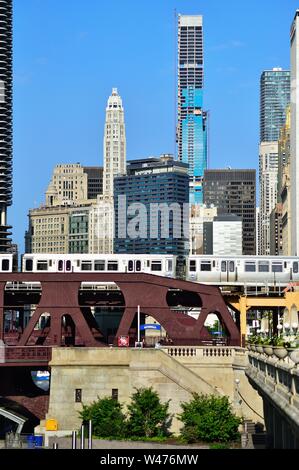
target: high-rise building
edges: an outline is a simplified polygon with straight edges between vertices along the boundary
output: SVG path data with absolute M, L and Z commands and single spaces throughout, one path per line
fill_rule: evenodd
M 260 103 L 260 142 L 273 142 L 279 140 L 280 130 L 285 123 L 286 117 L 286 109 L 290 102 L 290 93 L 291 89 L 290 84 L 290 71 L 284 70 L 280 68 L 273 68 L 273 69 L 262 72 L 260 83 L 260 92 L 261 96 Z
M 96 204 L 93 204 L 89 213 L 89 252 L 94 254 L 99 253 L 103 253 L 108 254 L 113 253 L 114 233 L 114 210 L 113 197 L 109 196 L 98 196 Z
M 259 232 L 260 236 L 259 241 L 259 255 L 270 255 L 270 242 L 271 238 L 270 223 L 270 216 L 277 203 L 277 193 L 278 171 L 278 142 L 262 142 L 260 145 L 259 168 L 260 205 L 260 228 Z
M 272 211 L 270 215 L 270 256 L 277 256 L 282 255 L 282 249 L 283 251 L 282 245 L 283 241 L 282 234 L 282 203 L 277 203 Z
M 202 183 L 204 171 L 207 167 L 207 126 L 208 114 L 203 109 L 204 66 L 203 53 L 203 20 L 202 16 L 179 15 L 178 20 L 178 122 L 177 129 L 178 159 L 184 163 L 189 165 L 190 189 L 190 204 L 203 203 Z
M 126 172 L 126 138 L 125 131 L 124 110 L 121 97 L 118 93 L 117 88 L 113 88 L 112 93 L 108 100 L 106 111 L 106 115 L 104 135 L 104 149 L 103 147 L 104 157 L 103 195 L 113 197 L 113 180 L 115 176 L 127 173 Z
M 12 109 L 12 57 L 13 53 L 12 34 L 12 0 L 0 0 L 0 98 L 0 252 L 6 252 L 9 248 L 11 240 L 7 237 L 12 234 L 8 230 L 12 228 L 7 225 L 7 208 L 12 204 Z
M 241 217 L 234 215 L 223 215 L 215 218 L 209 222 L 204 222 L 203 227 L 203 253 L 216 256 L 242 256 L 242 221 Z
M 188 244 L 189 236 L 188 230 L 189 212 L 189 189 L 188 166 L 184 163 L 175 161 L 171 155 L 163 155 L 159 158 L 152 158 L 130 161 L 127 167 L 127 175 L 116 177 L 114 181 L 114 201 L 115 223 L 114 253 L 165 254 L 183 255 L 188 254 L 189 248 Z
M 289 165 L 290 159 L 290 141 L 291 119 L 291 108 L 289 104 L 286 111 L 286 120 L 285 125 L 281 128 L 280 135 L 278 143 L 278 196 L 277 201 L 280 202 L 281 200 L 281 193 L 283 186 L 283 182 L 285 167 Z
M 214 204 L 218 209 L 218 216 L 225 214 L 234 214 L 242 218 L 242 225 L 243 255 L 256 255 L 256 171 L 249 169 L 233 169 L 225 169 L 223 170 L 206 170 L 204 174 L 204 203 L 208 205 Z
M 297 10 L 291 28 L 290 38 L 291 44 L 291 114 L 290 151 L 291 155 L 290 162 L 290 209 L 291 215 L 290 219 L 291 223 L 291 254 L 295 256 L 299 256 L 299 173 L 299 62 L 298 58 L 299 50 L 299 10 Z
M 200 255 L 204 253 L 203 248 L 203 226 L 204 222 L 212 222 L 217 215 L 217 207 L 213 206 L 209 207 L 205 205 L 197 204 L 195 205 L 190 205 L 189 233 L 190 237 L 190 247 L 189 245 L 191 255 Z
M 96 199 L 98 195 L 102 195 L 103 191 L 103 167 L 83 167 L 83 171 L 87 174 L 87 198 L 90 199 Z

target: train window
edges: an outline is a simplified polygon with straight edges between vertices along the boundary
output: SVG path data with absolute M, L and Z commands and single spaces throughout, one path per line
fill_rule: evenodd
M 173 268 L 173 264 L 172 260 L 167 260 L 167 271 L 170 272 L 171 272 Z
M 128 271 L 131 272 L 133 271 L 133 261 L 131 260 L 129 260 L 128 265 Z
M 297 274 L 298 272 L 298 262 L 293 262 L 293 273 Z
M 58 262 L 58 271 L 63 271 L 63 262 L 64 261 L 60 260 Z
M 68 260 L 66 262 L 66 271 L 70 272 L 71 270 L 71 262 L 72 261 Z
M 152 261 L 151 266 L 151 271 L 162 271 L 162 265 L 161 261 Z
M 2 271 L 9 271 L 9 259 L 3 259 L 2 262 Z
M 49 267 L 52 267 L 52 263 L 53 264 L 52 260 L 49 260 Z
M 108 261 L 108 271 L 118 271 L 118 262 L 116 261 Z
M 190 260 L 189 263 L 189 271 L 192 272 L 196 272 L 196 260 Z
M 211 262 L 209 261 L 202 261 L 201 264 L 201 271 L 210 272 L 211 270 Z
M 94 267 L 95 271 L 105 271 L 105 260 L 95 260 Z
M 283 272 L 283 266 L 281 262 L 273 262 L 272 265 L 272 272 Z
M 46 260 L 38 260 L 37 263 L 37 270 L 40 271 L 47 271 L 48 269 L 48 264 Z
M 25 262 L 25 271 L 33 271 L 33 259 L 26 259 Z
M 227 270 L 227 265 L 226 261 L 222 261 L 221 264 L 221 272 L 225 273 Z
M 147 260 L 147 267 L 150 267 L 150 260 Z
M 90 261 L 82 261 L 81 264 L 81 270 L 84 271 L 91 271 L 92 269 L 92 262 Z
M 261 272 L 269 272 L 269 262 L 267 261 L 259 261 L 258 264 L 258 271 Z
M 255 262 L 245 262 L 245 272 L 256 272 L 256 266 Z
M 142 261 L 138 260 L 136 262 L 136 271 L 139 272 L 141 271 L 141 262 Z
M 233 261 L 229 261 L 229 272 L 231 272 L 231 273 L 235 271 L 235 262 Z

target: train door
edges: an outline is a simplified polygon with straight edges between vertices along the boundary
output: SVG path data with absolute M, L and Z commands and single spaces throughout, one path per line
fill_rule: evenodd
M 129 260 L 128 263 L 128 272 L 141 272 L 141 260 L 137 260 L 139 259 L 135 260 Z
M 58 272 L 72 272 L 72 264 L 70 260 L 66 260 L 60 259 L 58 261 Z
M 220 282 L 235 282 L 236 278 L 236 265 L 235 261 L 231 260 L 222 260 L 220 266 Z

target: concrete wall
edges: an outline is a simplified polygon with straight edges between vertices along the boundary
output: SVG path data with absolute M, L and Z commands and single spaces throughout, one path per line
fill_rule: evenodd
M 59 430 L 69 431 L 78 429 L 81 423 L 78 412 L 83 408 L 81 403 L 75 403 L 75 389 L 82 389 L 82 402 L 86 405 L 99 397 L 111 396 L 112 389 L 118 389 L 118 395 L 119 401 L 125 404 L 130 402 L 130 397 L 136 388 L 152 386 L 159 394 L 163 403 L 171 398 L 169 410 L 174 416 L 172 427 L 172 432 L 178 432 L 181 424 L 175 416 L 181 411 L 180 403 L 190 400 L 192 392 L 211 394 L 228 395 L 236 412 L 241 415 L 256 422 L 262 420 L 256 413 L 262 414 L 262 401 L 257 393 L 250 385 L 245 375 L 245 369 L 247 365 L 247 353 L 242 348 L 224 348 L 173 347 L 160 349 L 81 348 L 53 348 L 51 367 L 51 382 L 49 411 L 46 419 L 55 418 L 58 422 Z M 238 389 L 251 407 L 251 409 L 245 404 L 238 393 Z M 237 386 L 235 379 L 241 381 Z

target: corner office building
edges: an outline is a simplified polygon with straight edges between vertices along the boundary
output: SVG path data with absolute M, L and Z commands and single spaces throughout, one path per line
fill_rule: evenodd
M 11 240 L 7 237 L 12 234 L 8 232 L 10 228 L 7 224 L 7 207 L 12 204 L 12 0 L 0 0 L 0 252 L 6 252 L 9 248 Z
M 242 223 L 243 255 L 256 255 L 256 171 L 249 169 L 239 170 L 225 169 L 223 170 L 206 170 L 204 176 L 204 203 L 208 205 L 214 204 L 218 209 L 218 216 L 225 214 L 233 214 L 242 218 Z
M 127 175 L 114 178 L 115 235 L 114 244 L 114 253 L 146 254 L 165 254 L 184 255 L 188 254 L 188 234 L 184 233 L 184 224 L 187 225 L 189 218 L 188 204 L 189 200 L 189 188 L 188 167 L 183 163 L 174 161 L 172 156 L 164 155 L 159 158 L 152 158 L 130 161 L 127 167 Z M 154 204 L 158 205 L 163 204 L 169 208 L 171 204 L 177 204 L 179 214 L 170 211 L 167 215 L 167 220 L 162 217 L 162 210 L 155 217 L 151 211 Z M 135 238 L 129 236 L 129 223 L 139 215 L 139 228 L 141 233 L 143 227 L 145 233 Z M 165 224 L 169 225 L 168 237 L 163 235 Z M 146 214 L 138 209 L 138 204 L 142 204 L 146 209 Z M 152 230 L 157 226 L 157 232 L 154 237 Z M 129 206 L 134 210 L 128 215 Z M 179 231 L 180 237 L 175 236 Z M 133 205 L 135 203 L 136 213 Z
M 177 129 L 178 159 L 184 163 L 189 164 L 190 190 L 190 204 L 203 203 L 202 183 L 204 171 L 207 167 L 207 114 L 203 109 L 204 64 L 203 55 L 203 21 L 202 16 L 197 16 L 179 15 L 178 20 L 178 120 Z

